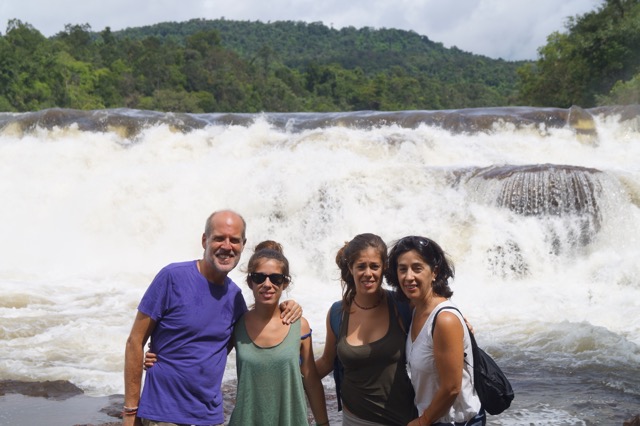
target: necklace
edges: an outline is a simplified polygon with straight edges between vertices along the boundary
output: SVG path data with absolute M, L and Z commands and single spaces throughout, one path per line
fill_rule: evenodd
M 354 296 L 353 300 L 354 304 L 359 308 L 363 310 L 370 310 L 375 308 L 380 305 L 381 302 L 383 297 L 382 294 L 381 294 L 377 302 L 372 306 L 368 307 L 364 307 L 358 304 Z

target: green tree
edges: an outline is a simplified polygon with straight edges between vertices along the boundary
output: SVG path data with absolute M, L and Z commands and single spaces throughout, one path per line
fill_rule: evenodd
M 64 31 L 55 35 L 53 39 L 61 42 L 64 49 L 76 59 L 86 62 L 92 62 L 94 54 L 96 51 L 95 47 L 92 41 L 91 28 L 89 24 L 78 25 L 66 24 Z
M 640 0 L 608 0 L 596 11 L 587 13 L 581 16 L 569 19 L 567 26 L 567 33 L 554 33 L 548 37 L 546 45 L 539 49 L 539 57 L 534 65 L 527 64 L 518 70 L 521 79 L 520 90 L 520 101 L 527 104 L 566 107 L 576 104 L 585 107 L 595 106 L 597 96 L 608 93 L 618 81 L 628 80 L 639 72 L 640 62 Z
M 609 94 L 597 96 L 598 105 L 621 105 L 640 104 L 640 72 L 627 82 L 619 81 L 615 84 Z
M 89 109 L 103 109 L 105 106 L 102 98 L 96 91 L 96 87 L 100 73 L 94 73 L 91 64 L 76 60 L 66 52 L 62 51 L 57 54 L 57 63 L 59 71 L 65 90 L 66 98 L 65 107 L 88 110 Z
M 55 61 L 49 49 L 48 40 L 38 31 L 29 24 L 14 19 L 9 21 L 2 46 L 2 54 L 0 76 L 4 82 L 1 94 L 12 106 L 16 111 L 28 111 L 55 106 Z
M 171 111 L 192 112 L 196 113 L 203 112 L 199 105 L 199 97 L 194 93 L 190 93 L 183 90 L 160 89 L 154 92 L 152 96 L 142 98 L 137 106 L 142 109 L 164 111 Z
M 99 58 L 99 63 L 101 67 L 108 67 L 117 60 L 121 60 L 122 56 L 119 51 L 118 42 L 111 31 L 110 27 L 106 27 L 100 34 L 100 38 L 96 41 Z

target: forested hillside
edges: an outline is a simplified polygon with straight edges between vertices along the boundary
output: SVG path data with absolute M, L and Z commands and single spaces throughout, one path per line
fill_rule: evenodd
M 11 19 L 5 35 L 0 38 L 0 111 L 23 111 L 54 107 L 93 109 L 122 107 L 168 111 L 203 112 L 260 112 L 446 109 L 510 105 L 515 101 L 518 63 L 491 59 L 445 47 L 413 32 L 372 28 L 334 30 L 320 23 L 282 22 L 273 23 L 193 20 L 181 23 L 166 23 L 114 32 L 107 28 L 99 33 L 92 32 L 88 25 L 69 25 L 54 37 L 46 38 L 29 24 Z
M 196 19 L 185 22 L 165 23 L 113 32 L 108 27 L 96 33 L 87 25 L 68 25 L 54 37 L 46 38 L 31 24 L 9 19 L 5 35 L 0 34 L 0 111 L 31 111 L 54 107 L 82 109 L 128 108 L 183 112 L 271 112 L 385 110 L 430 110 L 519 105 L 561 107 L 640 102 L 640 0 L 605 0 L 597 10 L 569 19 L 565 31 L 551 34 L 546 45 L 541 47 L 537 61 L 512 62 L 476 55 L 453 48 L 449 49 L 415 32 L 392 29 L 352 28 L 333 29 L 321 23 L 287 22 L 258 22 Z
M 215 30 L 220 34 L 222 46 L 237 53 L 246 60 L 258 61 L 267 66 L 275 63 L 303 71 L 311 65 L 322 65 L 337 64 L 348 70 L 360 69 L 368 76 L 398 68 L 410 75 L 426 75 L 444 82 L 473 82 L 496 88 L 502 97 L 512 95 L 517 82 L 516 68 L 523 63 L 495 60 L 455 49 L 448 49 L 424 36 L 414 32 L 394 29 L 375 29 L 367 27 L 359 29 L 349 27 L 338 30 L 327 27 L 320 22 L 310 23 L 288 21 L 268 23 L 244 21 L 212 20 L 195 19 L 184 23 L 165 23 L 115 32 L 113 36 L 140 39 L 151 37 L 183 43 L 188 36 L 197 32 Z

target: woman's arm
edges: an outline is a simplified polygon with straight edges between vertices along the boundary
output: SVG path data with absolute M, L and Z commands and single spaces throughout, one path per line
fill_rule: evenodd
M 301 318 L 301 336 L 309 335 L 301 341 L 300 348 L 301 365 L 300 366 L 304 386 L 314 418 L 317 424 L 324 425 L 329 425 L 324 390 L 314 359 L 312 345 L 312 338 L 310 334 L 310 326 L 305 318 Z
M 156 354 L 151 352 L 152 351 L 147 351 L 144 355 L 144 368 L 147 369 L 153 367 L 154 364 L 158 361 L 157 356 Z M 227 347 L 227 356 L 235 346 L 235 337 L 236 336 L 232 335 Z
M 446 311 L 439 313 L 434 332 L 434 356 L 436 368 L 440 379 L 438 389 L 431 403 L 420 417 L 409 424 L 411 426 L 429 425 L 435 422 L 449 411 L 455 400 L 461 391 L 462 381 L 462 373 L 464 365 L 464 335 L 463 326 L 456 315 Z
M 336 355 L 336 337 L 330 325 L 330 310 L 327 314 L 326 323 L 326 340 L 322 356 L 315 361 L 316 367 L 320 378 L 324 378 L 326 376 L 333 370 L 334 362 Z
M 227 356 L 235 347 L 235 333 L 232 333 L 231 337 L 227 346 Z M 234 331 L 235 329 L 235 324 L 234 326 Z
M 294 300 L 289 300 L 282 302 L 279 306 L 281 313 L 280 317 L 281 317 L 283 324 L 288 325 L 296 321 L 302 317 L 302 307 Z

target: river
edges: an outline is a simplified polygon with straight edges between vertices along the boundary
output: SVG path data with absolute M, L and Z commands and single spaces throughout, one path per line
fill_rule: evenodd
M 129 110 L 80 111 L 55 109 L 28 113 L 0 113 L 0 378 L 14 380 L 69 380 L 94 397 L 121 393 L 124 345 L 141 296 L 157 271 L 167 263 L 198 258 L 202 253 L 200 240 L 206 218 L 214 209 L 231 208 L 243 214 L 248 224 L 248 250 L 267 237 L 281 242 L 292 265 L 293 283 L 287 296 L 299 302 L 313 328 L 315 352 L 320 354 L 325 339 L 324 320 L 331 302 L 340 298 L 339 274 L 333 259 L 338 248 L 355 234 L 374 231 L 390 243 L 407 234 L 427 235 L 442 244 L 456 265 L 453 299 L 473 324 L 479 344 L 492 354 L 511 379 L 517 397 L 508 411 L 488 420 L 491 425 L 575 425 L 620 424 L 640 411 L 640 109 L 636 106 L 589 109 L 495 108 L 449 111 L 416 111 L 319 114 L 177 114 Z M 235 378 L 234 356 L 229 357 L 226 382 Z M 244 263 L 230 275 L 240 284 Z M 324 379 L 328 395 L 333 392 L 331 379 Z

